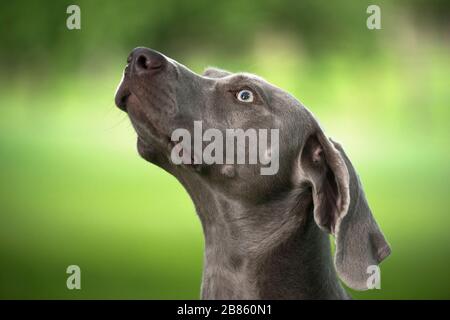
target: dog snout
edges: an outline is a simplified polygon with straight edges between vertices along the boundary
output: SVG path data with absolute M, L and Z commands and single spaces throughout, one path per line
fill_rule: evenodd
M 162 70 L 166 66 L 167 62 L 166 58 L 160 53 L 154 50 L 146 48 L 138 47 L 133 50 L 130 55 L 128 61 L 131 65 L 131 72 L 137 75 L 152 74 Z

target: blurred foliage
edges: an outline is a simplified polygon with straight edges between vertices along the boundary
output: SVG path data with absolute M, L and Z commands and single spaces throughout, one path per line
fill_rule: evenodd
M 450 62 L 449 1 L 378 1 L 382 15 L 382 30 L 370 31 L 366 28 L 366 8 L 373 1 L 205 1 L 76 1 L 81 8 L 82 30 L 69 31 L 66 27 L 66 1 L 26 1 L 0 2 L 0 201 L 0 298 L 198 298 L 201 278 L 202 250 L 202 230 L 189 197 L 174 178 L 138 157 L 135 150 L 135 135 L 125 115 L 114 107 L 113 96 L 129 51 L 139 45 L 156 48 L 200 73 L 209 64 L 236 71 L 254 72 L 294 94 L 318 116 L 329 135 L 342 143 L 360 173 L 370 203 L 376 217 L 392 246 L 393 254 L 382 265 L 382 290 L 352 294 L 359 298 L 450 298 L 449 179 Z M 65 268 L 70 264 L 79 264 L 82 271 L 82 291 L 68 291 L 65 286 Z
M 137 44 L 147 45 L 156 44 L 163 51 L 182 51 L 200 47 L 204 49 L 235 55 L 241 55 L 254 45 L 255 37 L 270 32 L 288 33 L 301 41 L 307 49 L 315 54 L 325 54 L 330 50 L 355 50 L 364 54 L 376 53 L 383 48 L 380 45 L 376 46 L 377 38 L 369 35 L 365 26 L 367 6 L 373 2 L 367 0 L 359 1 L 281 1 L 275 0 L 245 1 L 239 0 L 217 1 L 213 4 L 207 0 L 181 1 L 180 0 L 150 1 L 135 0 L 127 1 L 110 1 L 104 0 L 75 2 L 82 8 L 82 32 L 70 32 L 65 28 L 66 10 L 71 1 L 56 1 L 21 0 L 12 2 L 0 2 L 0 21 L 2 48 L 0 58 L 7 67 L 12 62 L 25 60 L 33 65 L 37 61 L 52 64 L 56 62 L 76 67 L 86 59 L 108 57 L 118 50 L 128 50 Z M 394 20 L 403 15 L 408 14 L 419 22 L 433 19 L 434 23 L 446 26 L 450 6 L 448 1 L 405 0 L 396 2 L 395 7 L 391 1 L 376 1 L 385 10 L 397 10 L 394 16 L 383 16 L 383 23 L 396 24 Z

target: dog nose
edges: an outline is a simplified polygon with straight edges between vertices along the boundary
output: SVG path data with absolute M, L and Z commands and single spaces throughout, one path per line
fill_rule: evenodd
M 146 48 L 138 47 L 133 50 L 130 55 L 128 61 L 131 65 L 131 71 L 139 75 L 154 73 L 163 69 L 167 62 L 166 58 L 160 53 L 156 51 Z

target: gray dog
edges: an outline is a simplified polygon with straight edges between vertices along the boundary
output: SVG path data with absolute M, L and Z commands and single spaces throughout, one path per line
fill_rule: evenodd
M 371 275 L 370 271 L 390 254 L 390 248 L 372 215 L 359 179 L 350 161 L 339 144 L 327 138 L 314 116 L 294 97 L 257 76 L 245 73 L 235 74 L 210 67 L 201 76 L 155 50 L 136 48 L 131 53 L 115 98 L 118 107 L 127 112 L 137 133 L 137 150 L 142 157 L 166 170 L 180 181 L 192 198 L 203 227 L 205 240 L 204 267 L 201 295 L 203 299 L 345 299 L 349 297 L 339 282 L 338 275 L 348 287 L 360 290 L 368 290 L 368 279 Z M 202 120 L 204 129 L 215 128 L 223 132 L 229 128 L 279 129 L 279 171 L 273 175 L 260 175 L 260 164 L 189 164 L 175 165 L 169 156 L 174 145 L 170 135 L 177 127 L 193 131 L 193 121 Z M 329 233 L 335 237 L 336 245 L 334 263 L 331 254 Z

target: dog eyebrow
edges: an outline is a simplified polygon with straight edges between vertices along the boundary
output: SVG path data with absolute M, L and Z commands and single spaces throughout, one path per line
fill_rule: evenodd
M 246 86 L 252 89 L 253 89 L 259 93 L 262 93 L 263 89 L 261 88 L 260 81 L 258 78 L 249 74 L 234 74 L 236 75 L 232 75 L 228 82 L 228 85 L 237 87 L 240 86 Z
M 231 79 L 238 81 L 254 81 L 259 82 L 263 80 L 262 78 L 253 74 L 244 72 L 239 72 L 241 73 L 238 73 L 231 75 Z

